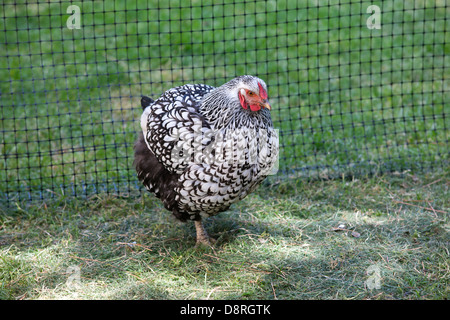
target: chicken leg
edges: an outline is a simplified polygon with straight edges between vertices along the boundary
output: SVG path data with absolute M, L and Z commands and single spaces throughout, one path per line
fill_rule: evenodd
M 212 246 L 216 241 L 215 239 L 210 237 L 205 229 L 201 220 L 196 220 L 195 223 L 196 232 L 197 236 L 196 243 L 196 247 L 200 246 L 198 245 Z

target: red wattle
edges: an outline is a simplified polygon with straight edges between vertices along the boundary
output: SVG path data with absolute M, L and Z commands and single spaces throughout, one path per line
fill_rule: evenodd
M 261 108 L 262 107 L 258 104 L 252 104 L 254 105 L 250 105 L 251 112 L 252 111 L 259 111 Z

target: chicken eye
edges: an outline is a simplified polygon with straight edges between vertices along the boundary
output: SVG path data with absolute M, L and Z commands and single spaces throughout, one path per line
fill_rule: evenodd
M 248 91 L 247 93 L 250 97 L 255 96 L 255 93 L 251 91 Z

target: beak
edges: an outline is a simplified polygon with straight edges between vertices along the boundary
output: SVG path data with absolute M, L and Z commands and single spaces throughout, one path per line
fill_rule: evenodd
M 269 110 L 271 110 L 271 106 L 267 100 L 268 99 L 264 99 L 262 102 L 262 107 L 264 107 L 268 109 Z

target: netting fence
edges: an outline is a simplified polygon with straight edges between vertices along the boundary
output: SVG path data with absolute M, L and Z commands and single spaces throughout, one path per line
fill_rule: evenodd
M 139 131 L 140 99 L 142 94 L 157 98 L 164 90 L 186 83 L 204 83 L 217 86 L 239 75 L 252 74 L 264 79 L 268 85 L 274 125 L 280 130 L 280 174 L 294 173 L 306 176 L 332 177 L 336 175 L 415 170 L 448 169 L 450 94 L 450 3 L 444 0 L 401 0 L 376 2 L 352 0 L 299 1 L 295 0 L 267 1 L 222 0 L 218 1 L 175 0 L 159 1 L 4 1 L 0 5 L 0 199 L 7 201 L 45 199 L 61 194 L 72 196 L 87 196 L 102 192 L 127 195 L 140 189 L 133 168 L 133 145 Z

